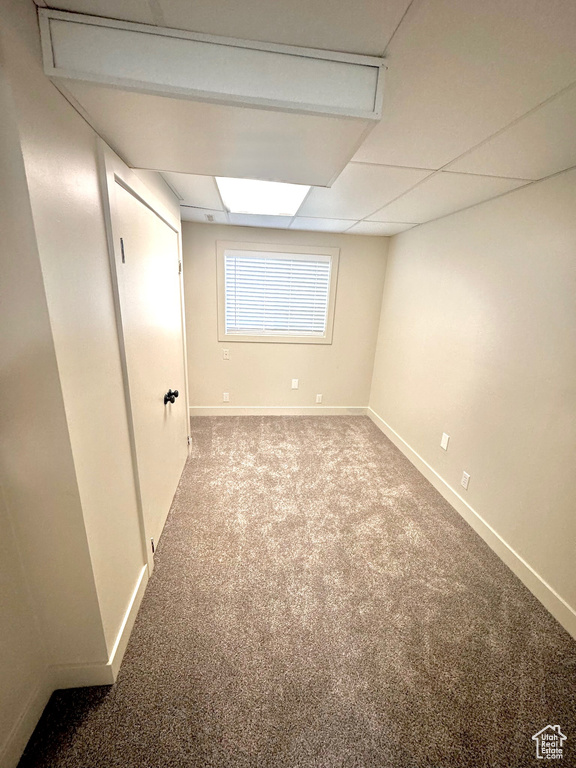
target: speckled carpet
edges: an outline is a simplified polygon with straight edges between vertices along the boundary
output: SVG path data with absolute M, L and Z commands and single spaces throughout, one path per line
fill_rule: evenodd
M 567 738 L 562 766 L 576 766 L 576 644 L 459 516 L 366 417 L 217 417 L 193 419 L 194 451 L 186 466 L 156 557 L 155 566 L 116 686 L 55 692 L 20 764 L 21 768 L 428 768 L 522 767 L 539 764 L 531 736 L 548 724 L 559 724 Z

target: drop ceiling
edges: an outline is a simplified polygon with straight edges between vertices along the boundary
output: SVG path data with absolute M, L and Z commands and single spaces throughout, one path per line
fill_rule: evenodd
M 195 102 L 181 101 L 167 110 L 165 98 L 149 96 L 145 106 L 137 104 L 139 94 L 121 93 L 123 110 L 117 110 L 118 93 L 86 84 L 81 108 L 96 127 L 100 116 L 107 115 L 105 138 L 135 167 L 162 168 L 167 182 L 181 197 L 183 220 L 387 236 L 501 195 L 576 165 L 576 3 L 572 0 L 412 0 L 247 0 L 241 3 L 221 0 L 53 0 L 47 4 L 53 8 L 203 33 L 385 57 L 387 65 L 383 117 L 358 147 L 330 188 L 314 187 L 295 217 L 232 216 L 225 211 L 212 178 L 223 170 L 200 163 L 186 151 L 191 142 L 202 146 L 207 134 L 218 130 L 219 114 L 206 122 L 200 121 Z M 240 147 L 224 146 L 226 165 L 235 169 L 231 175 L 266 178 L 271 159 L 267 137 L 290 137 L 296 130 L 286 114 L 260 111 L 262 132 L 259 152 L 246 161 Z M 149 122 L 151 135 L 135 142 L 131 121 Z M 302 167 L 314 172 L 317 155 L 312 148 L 302 155 Z M 165 144 L 161 159 L 150 150 L 160 130 Z M 294 181 L 294 168 L 286 163 L 278 180 Z M 310 126 L 311 133 L 321 137 L 321 126 Z M 242 120 L 242 108 L 234 119 Z

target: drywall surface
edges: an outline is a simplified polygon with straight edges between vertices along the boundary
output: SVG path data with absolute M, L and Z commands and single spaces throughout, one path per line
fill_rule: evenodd
M 45 650 L 35 618 L 33 605 L 26 581 L 25 572 L 19 557 L 17 542 L 3 497 L 3 490 L 0 486 L 0 524 L 3 532 L 0 538 L 0 614 L 3 618 L 0 636 L 0 679 L 2 683 L 0 701 L 0 766 L 11 766 L 15 763 L 26 742 L 28 731 L 19 727 L 18 717 L 30 712 L 32 720 L 28 727 L 33 726 L 52 690 L 46 679 L 46 665 Z
M 74 110 L 41 71 L 40 63 L 29 47 L 13 45 L 12 53 L 12 88 L 17 109 L 26 174 L 70 438 L 108 652 L 112 651 L 144 562 L 119 347 L 100 187 L 95 133 Z M 155 186 L 178 216 L 178 203 L 165 183 L 154 174 L 144 173 L 144 182 Z
M 223 391 L 230 394 L 229 407 L 284 407 L 291 408 L 316 407 L 316 394 L 323 394 L 322 408 L 366 407 L 368 400 L 386 262 L 387 238 L 364 237 L 189 223 L 183 222 L 183 252 L 190 396 L 191 411 L 199 407 L 221 407 Z M 333 340 L 331 345 L 218 341 L 217 317 L 216 244 L 217 240 L 312 246 L 335 247 L 340 248 L 340 257 Z M 299 378 L 299 390 L 291 390 L 292 378 Z M 230 360 L 223 360 L 222 349 L 230 349 Z
M 572 610 L 576 610 L 575 545 L 576 365 L 576 171 L 571 171 L 394 237 L 390 246 L 370 404 L 374 412 L 459 495 Z M 443 431 L 451 435 L 447 453 L 439 447 Z M 463 470 L 471 475 L 468 491 L 459 485 Z
M 4 25 L 0 32 L 0 227 L 0 405 L 0 467 L 2 538 L 0 558 L 0 596 L 2 623 L 0 664 L 0 765 L 14 766 L 53 687 L 49 664 L 106 661 L 106 650 L 80 502 L 31 211 L 12 92 L 8 78 L 5 53 L 8 46 L 8 31 Z
M 0 327 L 0 484 L 3 488 L 2 522 L 7 554 L 0 563 L 2 582 L 10 593 L 0 592 L 4 631 L 0 668 L 0 765 L 15 765 L 53 687 L 110 680 L 111 670 L 107 665 L 138 582 L 142 586 L 144 555 L 141 540 L 97 163 L 96 135 L 42 73 L 36 12 L 33 3 L 0 0 L 0 231 Z

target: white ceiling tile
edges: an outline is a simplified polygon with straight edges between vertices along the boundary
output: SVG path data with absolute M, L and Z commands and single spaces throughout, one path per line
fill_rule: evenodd
M 382 236 L 392 236 L 416 226 L 415 223 L 388 223 L 372 221 L 361 221 L 348 230 L 347 234 L 377 235 Z
M 188 221 L 202 223 L 209 223 L 228 224 L 227 214 L 220 210 L 195 207 L 182 205 L 180 209 L 181 213 L 181 219 L 184 221 Z
M 523 178 L 538 179 L 576 165 L 576 88 L 572 88 L 533 112 L 451 165 L 449 170 Z
M 348 165 L 330 188 L 313 188 L 298 212 L 299 216 L 324 218 L 361 219 L 373 212 L 410 188 L 426 177 L 430 171 L 416 169 L 352 163 Z
M 49 0 L 47 4 L 50 8 L 60 10 L 99 16 L 127 21 L 150 24 L 156 23 L 149 4 L 144 0 L 100 0 Z
M 216 3 L 212 0 L 159 0 L 167 26 L 210 34 L 364 54 L 381 55 L 411 0 L 364 0 L 359 7 L 357 0 L 292 0 L 284 2 L 271 2 L 267 0 L 245 0 L 238 2 Z
M 329 184 L 348 160 L 351 152 L 365 131 L 365 121 L 230 106 L 124 91 L 77 80 L 64 80 L 65 88 L 76 100 L 100 135 L 133 167 L 198 175 L 248 178 L 323 186 Z
M 387 50 L 388 68 L 386 76 L 383 119 L 368 136 L 354 158 L 363 161 L 422 167 L 440 168 L 576 80 L 576 2 L 570 0 L 450 0 L 414 3 Z
M 526 184 L 527 182 L 518 180 L 444 172 L 440 172 L 426 180 L 421 184 L 372 216 L 371 220 L 384 219 L 399 221 L 425 222 L 481 202 Z
M 176 191 L 182 199 L 183 204 L 204 208 L 210 208 L 218 210 L 224 210 L 216 185 L 215 179 L 211 176 L 202 176 L 187 174 L 164 172 L 163 175 L 169 183 Z
M 248 214 L 228 213 L 229 223 L 233 225 L 285 229 L 289 228 L 292 217 L 288 216 L 254 215 Z
M 296 216 L 289 229 L 339 233 L 343 232 L 354 224 L 355 220 L 341 219 L 328 219 L 304 217 Z

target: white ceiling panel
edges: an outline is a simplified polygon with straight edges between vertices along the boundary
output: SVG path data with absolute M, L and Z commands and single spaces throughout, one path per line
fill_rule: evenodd
M 218 1 L 209 0 L 158 0 L 167 26 L 210 34 L 356 53 L 381 55 L 411 0 L 364 0 L 360 6 L 356 0 L 292 0 L 285 2 L 272 2 L 268 0 Z
M 178 194 L 184 203 L 191 206 L 220 210 L 224 210 L 217 188 L 215 180 L 212 176 L 201 176 L 190 174 L 186 174 L 166 172 L 162 174 L 168 182 Z
M 182 221 L 186 221 L 202 223 L 208 223 L 229 224 L 227 214 L 220 210 L 214 210 L 203 208 L 198 208 L 190 206 L 182 205 L 180 209 Z
M 440 172 L 431 177 L 415 188 L 368 218 L 376 222 L 386 219 L 392 221 L 409 221 L 422 223 L 473 205 L 526 184 L 526 181 L 446 172 Z
M 449 170 L 523 178 L 538 179 L 576 165 L 576 88 L 572 88 L 533 112 L 451 165 Z
M 416 226 L 416 223 L 385 223 L 373 221 L 361 221 L 348 230 L 347 234 L 357 234 L 383 236 L 392 236 Z
M 355 223 L 355 220 L 341 219 L 327 219 L 302 217 L 298 216 L 293 219 L 290 229 L 312 231 L 342 233 Z
M 410 188 L 429 175 L 430 171 L 415 169 L 351 163 L 344 170 L 330 189 L 314 188 L 310 193 L 299 210 L 297 215 L 308 217 L 362 219 Z
M 65 80 L 61 84 L 74 98 L 85 112 L 96 129 L 132 167 L 195 174 L 258 179 L 323 186 L 327 185 L 348 161 L 352 147 L 357 145 L 366 129 L 365 121 L 219 105 L 131 92 L 73 80 Z
M 286 229 L 289 227 L 293 217 L 288 216 L 278 216 L 260 215 L 244 214 L 228 213 L 229 221 L 231 225 Z
M 42 6 L 46 5 L 53 9 L 100 16 L 119 20 L 150 24 L 159 24 L 159 17 L 153 14 L 151 7 L 146 0 L 49 0 L 37 4 Z
M 576 2 L 572 0 L 446 0 L 423 0 L 413 4 L 389 47 L 383 118 L 356 153 L 355 160 L 410 166 L 440 168 L 576 80 Z

